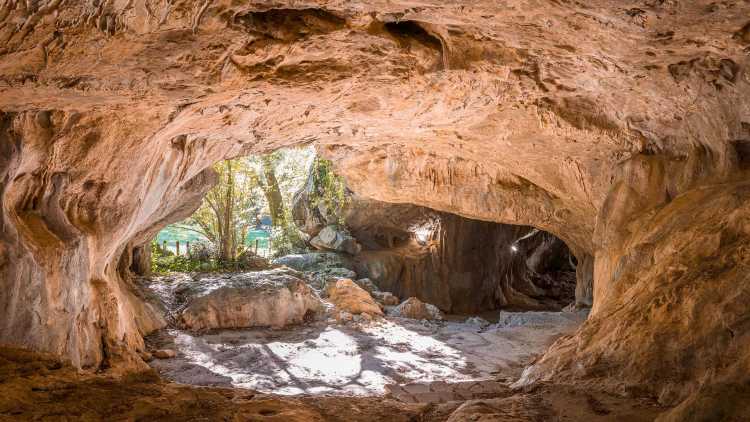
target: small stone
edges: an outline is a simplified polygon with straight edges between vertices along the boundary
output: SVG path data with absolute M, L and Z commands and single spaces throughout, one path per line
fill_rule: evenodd
M 168 359 L 173 358 L 176 356 L 176 352 L 174 350 L 170 349 L 160 349 L 153 352 L 153 357 L 155 357 L 159 359 Z
M 352 321 L 354 316 L 350 313 L 345 311 L 342 311 L 337 314 L 337 318 L 336 318 L 339 323 L 343 323 Z
M 391 316 L 423 320 L 442 320 L 443 318 L 439 310 L 433 305 L 422 302 L 415 297 L 411 297 L 396 307 L 392 309 Z
M 399 298 L 389 292 L 376 291 L 372 293 L 373 297 L 380 303 L 385 306 L 395 306 L 399 304 Z

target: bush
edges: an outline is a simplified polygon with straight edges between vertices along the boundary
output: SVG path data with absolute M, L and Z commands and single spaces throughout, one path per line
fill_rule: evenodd
M 271 234 L 272 243 L 274 250 L 273 255 L 276 257 L 297 253 L 306 253 L 308 250 L 303 234 L 292 220 L 291 210 L 287 207 L 284 211 L 283 219 L 278 226 L 274 227 Z
M 255 256 L 252 252 L 248 251 L 242 254 L 234 261 L 223 261 L 218 258 L 218 254 L 215 247 L 208 243 L 192 243 L 189 256 L 176 256 L 171 251 L 162 249 L 156 242 L 152 242 L 152 248 L 151 261 L 152 271 L 156 274 L 166 274 L 174 272 L 218 272 L 252 270 L 253 269 L 264 268 L 268 265 L 265 259 Z
M 320 208 L 324 208 L 327 220 L 333 219 L 340 225 L 344 225 L 344 212 L 349 200 L 345 183 L 343 178 L 335 174 L 333 170 L 333 165 L 331 161 L 323 158 L 316 158 L 313 169 L 313 189 L 310 196 L 310 200 L 313 207 Z

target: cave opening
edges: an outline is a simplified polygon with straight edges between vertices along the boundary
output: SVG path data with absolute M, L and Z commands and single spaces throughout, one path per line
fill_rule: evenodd
M 316 155 L 313 148 L 298 148 L 220 162 L 213 166 L 217 182 L 190 217 L 162 229 L 150 243 L 134 248 L 129 269 L 137 274 L 146 296 L 166 313 L 169 326 L 146 337 L 145 359 L 167 379 L 190 385 L 235 387 L 282 395 L 312 394 L 355 396 L 390 395 L 404 401 L 429 401 L 436 392 L 445 401 L 465 397 L 479 397 L 520 376 L 521 370 L 557 338 L 573 332 L 587 316 L 586 307 L 576 306 L 576 275 L 578 260 L 563 240 L 537 228 L 473 219 L 412 204 L 389 203 L 357 196 L 333 170 L 332 162 Z
M 386 1 L 266 2 L 183 0 L 108 1 L 0 0 L 0 419 L 378 421 L 551 420 L 708 421 L 747 420 L 750 397 L 750 246 L 750 1 Z M 330 189 L 281 192 L 287 209 L 246 214 L 247 232 L 230 230 L 212 247 L 169 241 L 157 255 L 148 242 L 163 227 L 190 217 L 222 173 L 208 168 L 222 160 L 294 146 L 313 145 L 329 162 L 310 180 Z M 457 383 L 483 381 L 460 399 L 440 404 L 443 380 L 452 389 Z M 153 260 L 173 272 L 137 279 L 132 273 L 148 273 Z M 326 395 L 378 395 L 392 387 L 392 397 L 330 397 Z M 242 388 L 197 388 L 171 381 Z M 330 210 L 349 198 L 344 216 Z M 328 169 L 346 177 L 347 192 Z M 291 398 L 251 391 L 303 394 Z M 494 392 L 478 401 L 473 389 Z M 157 378 L 146 360 L 165 374 Z M 262 161 L 253 170 L 264 176 Z

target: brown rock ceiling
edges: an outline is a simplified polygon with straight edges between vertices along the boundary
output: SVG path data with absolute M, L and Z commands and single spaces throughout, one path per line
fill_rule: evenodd
M 750 330 L 747 324 L 750 154 L 750 1 L 596 0 L 290 2 L 6 0 L 0 4 L 0 307 L 0 343 L 41 350 L 71 359 L 76 366 L 130 369 L 143 365 L 132 352 L 143 347 L 142 335 L 164 324 L 161 316 L 138 299 L 128 279 L 123 251 L 148 239 L 162 226 L 190 214 L 214 178 L 206 168 L 219 159 L 314 142 L 360 195 L 387 202 L 413 203 L 475 219 L 539 227 L 563 239 L 579 257 L 595 256 L 593 314 L 576 336 L 559 341 L 524 379 L 583 379 L 598 387 L 652 393 L 668 404 L 682 403 L 671 418 L 715 408 L 726 391 L 747 395 Z

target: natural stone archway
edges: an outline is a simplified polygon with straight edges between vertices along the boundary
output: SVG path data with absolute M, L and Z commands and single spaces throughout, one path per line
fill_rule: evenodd
M 159 228 L 190 213 L 213 181 L 208 166 L 220 159 L 292 145 L 315 143 L 324 156 L 331 158 L 357 194 L 386 202 L 413 203 L 475 219 L 539 227 L 563 239 L 594 272 L 592 317 L 574 338 L 560 342 L 528 375 L 529 380 L 553 376 L 592 379 L 609 389 L 616 378 L 659 395 L 667 403 L 700 403 L 700 396 L 747 382 L 748 332 L 738 300 L 748 295 L 748 282 L 730 268 L 746 265 L 748 181 L 750 168 L 750 78 L 747 72 L 748 4 L 731 2 L 646 2 L 632 7 L 604 0 L 582 4 L 551 1 L 475 2 L 470 5 L 436 2 L 417 6 L 396 2 L 339 3 L 311 2 L 275 6 L 183 1 L 142 1 L 91 5 L 54 1 L 33 3 L 10 1 L 0 6 L 0 193 L 2 200 L 0 243 L 0 342 L 54 353 L 86 368 L 107 364 L 126 369 L 142 365 L 133 352 L 142 346 L 142 335 L 164 324 L 159 315 L 140 300 L 121 263 L 123 252 L 142 243 Z M 690 250 L 690 239 L 704 239 L 705 251 Z M 726 267 L 715 268 L 706 262 L 717 259 Z M 662 357 L 689 354 L 685 361 Z M 640 361 L 629 364 L 637 350 Z
M 320 197 L 321 192 L 314 192 L 312 180 L 295 195 L 293 214 L 296 224 L 311 238 L 317 235 L 323 228 L 340 222 L 359 244 L 358 250 L 348 261 L 359 277 L 368 278 L 381 289 L 401 298 L 415 297 L 437 307 L 445 313 L 471 315 L 498 309 L 533 310 L 560 310 L 574 302 L 576 278 L 575 258 L 565 243 L 551 234 L 525 226 L 509 225 L 471 219 L 414 205 L 386 203 L 349 195 L 341 215 L 333 215 L 310 198 Z M 580 306 L 590 307 L 590 296 L 586 296 L 585 286 L 581 288 Z M 581 266 L 581 274 L 594 269 Z

